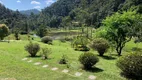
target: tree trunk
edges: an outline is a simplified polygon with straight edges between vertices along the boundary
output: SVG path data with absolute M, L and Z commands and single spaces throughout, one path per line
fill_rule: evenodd
M 122 56 L 121 55 L 122 50 L 121 49 L 118 53 L 118 56 Z
M 116 49 L 116 50 L 118 54 L 118 56 L 121 56 L 122 51 L 123 47 L 124 46 L 118 46 Z

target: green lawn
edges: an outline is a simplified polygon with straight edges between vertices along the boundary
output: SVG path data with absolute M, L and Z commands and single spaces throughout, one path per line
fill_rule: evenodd
M 116 63 L 116 62 L 118 58 L 115 54 L 117 53 L 113 52 L 113 54 L 111 54 L 107 53 L 106 56 L 112 55 L 110 56 L 114 57 L 111 59 L 107 57 L 101 58 L 103 57 L 99 57 L 100 60 L 96 65 L 97 68 L 92 72 L 87 71 L 83 70 L 80 68 L 81 66 L 78 60 L 79 55 L 83 53 L 84 52 L 75 51 L 72 49 L 69 42 L 63 43 L 59 42 L 61 41 L 55 40 L 53 43 L 53 45 L 48 45 L 38 42 L 40 41 L 35 41 L 33 42 L 39 43 L 41 47 L 46 47 L 51 48 L 52 52 L 52 53 L 49 60 L 42 60 L 41 57 L 38 57 L 34 58 L 28 57 L 28 53 L 24 50 L 24 46 L 29 42 L 25 40 L 22 41 L 16 41 L 8 43 L 6 42 L 0 42 L 0 64 L 1 62 L 0 69 L 0 79 L 3 78 L 14 78 L 18 80 L 88 80 L 88 76 L 90 75 L 94 75 L 98 78 L 95 80 L 127 80 L 121 76 L 120 75 L 120 70 L 117 68 Z M 58 64 L 58 63 L 62 56 L 62 54 L 64 54 L 68 56 L 68 57 L 70 68 L 66 68 L 68 67 L 65 65 Z M 131 42 L 127 44 L 125 50 L 128 49 L 129 49 L 130 51 L 131 47 L 135 46 L 135 44 Z M 81 72 L 84 74 L 80 77 L 77 77 L 73 74 L 75 74 L 75 72 Z M 31 63 L 26 62 L 28 61 L 22 61 L 23 57 L 24 59 L 26 56 L 29 60 L 33 60 L 33 62 Z M 64 69 L 67 69 L 71 71 L 67 74 L 60 72 Z M 36 62 L 42 62 L 42 65 L 36 66 L 33 64 Z M 56 71 L 53 71 L 50 69 L 54 67 L 58 67 L 60 69 Z M 47 64 L 50 66 L 47 68 L 43 68 L 41 67 L 45 64 Z M 93 53 L 97 55 L 97 52 L 92 51 Z M 40 55 L 39 53 L 38 55 Z

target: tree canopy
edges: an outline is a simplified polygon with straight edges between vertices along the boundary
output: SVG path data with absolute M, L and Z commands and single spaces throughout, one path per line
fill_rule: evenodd
M 136 11 L 126 11 L 128 12 L 118 13 L 118 12 L 111 16 L 106 18 L 103 22 L 103 26 L 106 31 L 106 33 L 105 38 L 107 39 L 114 44 L 115 44 L 116 50 L 119 56 L 120 55 L 121 55 L 122 50 L 127 42 L 129 42 L 132 38 L 132 37 L 136 35 L 135 33 L 137 33 L 140 31 L 136 32 L 135 31 L 137 26 L 133 26 L 135 25 L 133 24 L 137 25 L 136 24 L 137 21 L 135 20 L 139 20 L 138 22 L 142 20 L 141 15 L 137 14 Z

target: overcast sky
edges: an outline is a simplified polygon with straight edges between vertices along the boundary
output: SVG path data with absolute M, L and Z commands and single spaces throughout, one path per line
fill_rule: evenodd
M 16 9 L 21 10 L 25 10 L 32 9 L 36 9 L 40 10 L 46 7 L 51 5 L 53 3 L 57 1 L 55 0 L 0 0 L 0 3 L 4 4 L 7 8 L 14 10 L 18 10 Z

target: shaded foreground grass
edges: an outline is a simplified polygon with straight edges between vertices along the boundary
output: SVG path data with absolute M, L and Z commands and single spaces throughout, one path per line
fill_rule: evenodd
M 0 61 L 1 65 L 0 66 L 0 79 L 3 78 L 14 78 L 18 80 L 88 80 L 88 76 L 90 75 L 94 75 L 97 76 L 97 80 L 124 80 L 126 79 L 120 76 L 120 71 L 116 66 L 116 61 L 118 57 L 117 56 L 113 56 L 114 59 L 109 59 L 109 57 L 99 57 L 100 61 L 101 62 L 97 63 L 95 68 L 91 71 L 87 71 L 83 70 L 80 68 L 81 66 L 78 60 L 79 55 L 83 53 L 82 52 L 74 51 L 71 47 L 69 42 L 63 43 L 57 40 L 55 40 L 53 44 L 54 45 L 48 45 L 35 41 L 35 42 L 40 44 L 41 47 L 47 47 L 51 48 L 52 52 L 52 53 L 49 58 L 51 59 L 47 60 L 42 60 L 41 57 L 37 57 L 34 58 L 28 57 L 28 53 L 24 50 L 24 46 L 29 43 L 27 42 L 29 41 L 17 41 L 8 43 L 6 42 L 0 42 Z M 68 69 L 66 65 L 62 65 L 58 64 L 58 63 L 62 56 L 62 54 L 64 54 L 68 56 L 69 64 L 70 68 Z M 76 77 L 65 74 L 61 72 L 63 69 L 67 69 L 71 71 L 68 73 L 74 75 L 75 72 L 81 72 L 84 74 L 80 77 Z M 51 69 L 47 68 L 48 69 L 44 68 L 41 67 L 45 64 L 47 64 L 51 67 L 57 67 L 60 69 L 57 71 L 51 71 Z M 20 59 L 24 58 L 26 57 L 33 61 L 32 63 L 28 63 Z M 34 62 L 42 62 L 42 65 L 38 66 L 34 66 L 33 63 Z M 97 56 L 97 52 L 93 52 L 96 54 Z M 41 54 L 39 52 L 38 56 Z

